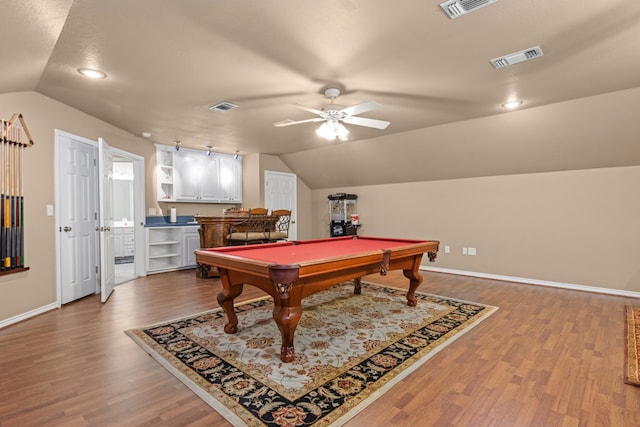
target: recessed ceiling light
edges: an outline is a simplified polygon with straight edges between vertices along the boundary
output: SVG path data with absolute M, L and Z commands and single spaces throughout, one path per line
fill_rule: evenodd
M 150 138 L 152 134 L 150 132 L 144 131 L 141 133 L 142 137 L 146 138 Z
M 79 68 L 77 71 L 81 74 L 88 78 L 97 79 L 106 78 L 106 74 L 103 72 L 95 69 L 87 68 Z
M 522 101 L 518 100 L 512 100 L 514 101 L 509 101 L 503 104 L 502 105 L 503 108 L 511 110 L 514 109 L 518 108 L 521 104 L 522 106 Z

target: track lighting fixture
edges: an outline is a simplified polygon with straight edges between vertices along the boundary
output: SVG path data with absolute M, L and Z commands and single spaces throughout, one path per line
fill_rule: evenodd
M 234 153 L 234 159 L 236 159 L 237 160 L 239 156 L 239 153 L 237 149 Z
M 211 152 L 212 146 L 208 145 L 206 146 L 207 150 L 207 156 L 211 156 L 212 150 Z
M 180 149 L 180 145 L 181 141 L 177 140 L 175 142 L 174 140 L 175 146 L 175 151 L 179 151 Z

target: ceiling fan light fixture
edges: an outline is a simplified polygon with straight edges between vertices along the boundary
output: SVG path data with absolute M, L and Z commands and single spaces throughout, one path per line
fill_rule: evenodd
M 316 134 L 325 139 L 330 140 L 334 140 L 338 138 L 343 141 L 347 139 L 349 132 L 344 125 L 337 120 L 327 120 L 316 130 Z

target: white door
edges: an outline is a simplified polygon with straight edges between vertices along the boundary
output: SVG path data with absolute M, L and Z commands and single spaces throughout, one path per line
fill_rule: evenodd
M 115 286 L 114 240 L 113 201 L 113 176 L 112 172 L 113 154 L 110 147 L 103 138 L 99 138 L 99 160 L 98 164 L 99 174 L 99 188 L 100 222 L 99 227 L 100 233 L 100 269 L 101 299 L 102 303 L 106 302 Z
M 57 254 L 59 301 L 64 304 L 97 292 L 98 288 L 98 242 L 96 229 L 98 225 L 97 166 L 98 156 L 96 142 L 56 130 L 55 138 L 56 148 L 56 203 L 58 207 L 57 218 Z
M 286 209 L 291 210 L 291 220 L 288 235 L 288 240 L 297 240 L 297 227 L 296 223 L 297 213 L 297 195 L 296 178 L 296 174 L 269 171 L 265 171 L 265 206 L 269 211 L 279 209 Z

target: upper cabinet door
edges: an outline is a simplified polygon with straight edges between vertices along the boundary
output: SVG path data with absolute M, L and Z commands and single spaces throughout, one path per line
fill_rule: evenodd
M 235 156 L 233 155 L 219 154 L 220 172 L 220 198 L 222 202 L 233 203 L 242 203 L 242 156 Z
M 202 173 L 201 154 L 197 152 L 195 153 L 182 149 L 174 154 L 175 162 L 175 166 L 174 170 L 175 174 L 175 196 L 176 200 L 191 201 L 196 201 L 200 200 L 200 182 Z
M 215 202 L 220 201 L 220 180 L 219 161 L 218 156 L 213 153 L 201 159 L 200 190 L 200 201 L 208 201 Z

